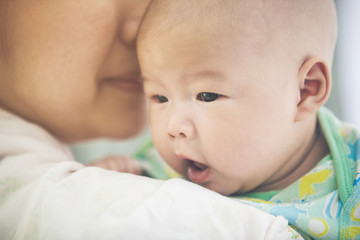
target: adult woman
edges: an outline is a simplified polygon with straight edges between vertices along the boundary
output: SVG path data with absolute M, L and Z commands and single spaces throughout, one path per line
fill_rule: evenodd
M 122 138 L 132 135 L 140 129 L 144 122 L 143 100 L 140 96 L 141 92 L 141 85 L 138 79 L 140 74 L 135 51 L 135 37 L 138 26 L 149 0 L 132 1 L 128 0 L 112 0 L 98 1 L 94 0 L 64 1 L 0 1 L 1 20 L 0 24 L 1 34 L 1 71 L 2 87 L 0 91 L 0 101 L 2 107 L 14 112 L 31 121 L 43 126 L 63 141 L 70 142 L 96 137 L 104 136 Z
M 19 1 L 5 0 L 0 2 L 0 177 L 0 239 L 117 239 L 123 237 L 134 238 L 180 239 L 185 237 L 202 238 L 213 236 L 224 238 L 238 236 L 239 226 L 229 227 L 231 223 L 248 221 L 241 215 L 247 207 L 178 179 L 165 182 L 83 166 L 75 162 L 64 144 L 97 137 L 125 138 L 138 132 L 144 124 L 144 104 L 138 79 L 140 74 L 138 68 L 134 42 L 138 25 L 149 0 L 52 0 L 35 0 Z M 269 229 L 275 221 L 283 224 L 282 220 L 251 209 L 252 216 L 264 223 L 260 229 Z M 250 236 L 261 237 L 266 231 L 253 231 Z M 182 197 L 190 195 L 194 198 L 184 202 Z

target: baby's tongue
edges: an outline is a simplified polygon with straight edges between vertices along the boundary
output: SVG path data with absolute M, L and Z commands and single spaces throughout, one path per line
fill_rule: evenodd
M 192 161 L 190 161 L 190 163 L 188 167 L 188 178 L 193 182 L 197 183 L 201 183 L 205 182 L 208 178 L 210 172 L 208 166 L 204 164 Z

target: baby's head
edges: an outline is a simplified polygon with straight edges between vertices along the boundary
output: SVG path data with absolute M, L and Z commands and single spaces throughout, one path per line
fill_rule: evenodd
M 316 139 L 316 112 L 326 102 L 330 89 L 330 71 L 336 37 L 336 13 L 332 0 L 303 1 L 276 0 L 272 1 L 256 0 L 188 0 L 176 1 L 154 0 L 149 8 L 141 26 L 138 37 L 138 54 L 143 75 L 145 92 L 150 100 L 150 118 L 154 143 L 162 157 L 176 170 L 193 181 L 225 195 L 275 187 L 301 163 Z

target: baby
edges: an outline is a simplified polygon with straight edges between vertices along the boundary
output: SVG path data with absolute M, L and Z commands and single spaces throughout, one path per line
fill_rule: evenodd
M 283 215 L 302 235 L 312 238 L 339 239 L 360 238 L 360 148 L 359 131 L 336 120 L 330 111 L 322 107 L 329 96 L 331 85 L 330 73 L 337 33 L 336 11 L 332 0 L 301 1 L 275 0 L 271 1 L 253 0 L 188 0 L 176 1 L 154 0 L 148 10 L 138 34 L 138 54 L 144 81 L 144 89 L 149 101 L 152 137 L 154 145 L 164 160 L 175 170 L 191 181 L 224 195 L 252 198 L 248 203 L 276 215 Z

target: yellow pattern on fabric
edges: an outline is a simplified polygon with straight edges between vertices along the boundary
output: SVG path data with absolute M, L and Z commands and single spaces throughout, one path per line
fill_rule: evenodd
M 329 227 L 326 221 L 320 218 L 314 218 L 310 221 L 309 226 L 309 232 L 315 236 L 320 237 L 321 237 L 325 236 L 328 232 L 329 231 Z
M 302 198 L 306 196 L 310 196 L 314 194 L 315 190 L 313 186 L 313 184 L 317 184 L 325 182 L 331 173 L 331 170 L 324 170 L 316 173 L 310 174 L 301 178 L 300 183 L 299 189 L 300 193 L 300 197 Z
M 259 199 L 253 198 L 248 198 L 247 197 L 243 198 L 244 200 L 249 201 L 261 203 L 270 204 L 271 205 L 272 204 L 276 204 L 273 202 L 271 202 Z
M 354 221 L 360 221 L 360 203 L 356 205 L 352 211 L 351 215 L 351 219 Z
M 344 234 L 345 236 L 345 239 L 346 238 L 351 239 L 355 239 L 356 236 L 360 236 L 360 227 L 355 226 L 351 226 L 347 228 L 341 230 L 343 236 Z M 345 233 L 347 233 L 349 234 L 346 234 L 346 236 Z
M 349 227 L 350 231 L 350 235 L 352 238 L 356 238 L 355 237 L 360 235 L 360 227 L 355 226 L 350 226 L 352 227 Z

